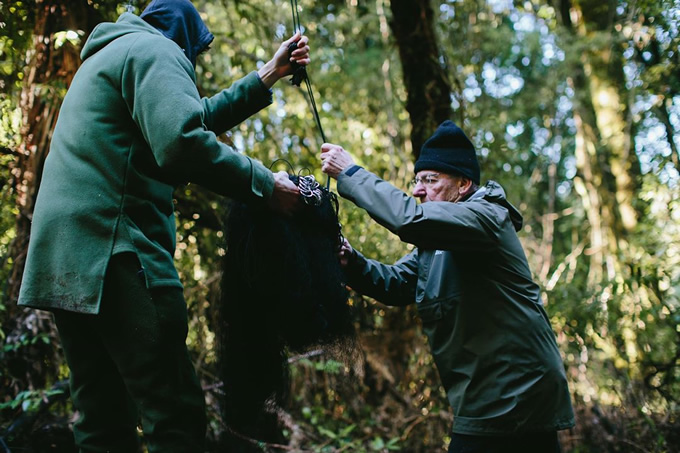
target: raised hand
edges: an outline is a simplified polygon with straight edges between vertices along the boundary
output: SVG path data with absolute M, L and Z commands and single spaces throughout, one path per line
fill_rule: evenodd
M 321 153 L 320 157 L 322 162 L 322 171 L 335 179 L 344 170 L 356 164 L 350 154 L 341 147 L 341 146 L 329 143 L 324 143 L 321 148 Z
M 310 64 L 310 48 L 308 44 L 308 37 L 302 36 L 297 32 L 290 38 L 282 43 L 270 61 L 269 61 L 258 70 L 260 77 L 265 85 L 270 88 L 280 79 L 294 72 L 294 67 L 291 62 L 304 66 Z M 289 54 L 289 48 L 293 42 L 298 44 L 293 52 Z

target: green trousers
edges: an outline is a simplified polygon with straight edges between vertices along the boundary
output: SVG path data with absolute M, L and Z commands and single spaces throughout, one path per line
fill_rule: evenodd
M 54 313 L 66 359 L 70 369 L 71 398 L 79 416 L 74 426 L 75 442 L 81 452 L 137 452 L 140 448 L 137 426 L 140 419 L 148 452 L 202 452 L 204 448 L 206 421 L 204 396 L 185 344 L 188 327 L 186 306 L 182 290 L 174 287 L 147 290 L 140 273 L 140 266 L 134 254 L 126 253 L 112 257 L 106 275 L 100 313 L 96 315 L 59 311 Z

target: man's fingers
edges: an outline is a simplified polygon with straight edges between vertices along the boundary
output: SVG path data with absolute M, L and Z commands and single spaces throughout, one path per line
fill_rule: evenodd
M 328 152 L 332 150 L 342 150 L 342 147 L 339 147 L 341 146 L 330 143 L 323 143 L 321 147 L 321 152 L 323 153 Z
M 295 50 L 302 50 L 307 49 L 307 51 L 309 50 L 309 46 L 308 42 L 309 42 L 308 38 L 306 36 L 303 36 L 297 41 L 297 45 Z M 291 41 L 294 42 L 296 41 Z
M 309 51 L 306 51 L 306 52 L 302 49 L 298 49 L 291 54 L 291 60 L 298 61 L 298 62 L 305 59 L 309 59 Z
M 303 66 L 309 65 L 310 61 L 310 49 L 307 38 L 304 35 L 297 43 L 297 48 L 291 52 L 290 59 L 291 62 L 296 63 Z
M 293 193 L 297 194 L 299 193 L 299 189 L 290 179 L 285 171 L 282 171 L 275 173 L 275 180 L 282 190 Z
M 295 60 L 296 63 L 302 66 L 307 66 L 312 61 L 308 58 L 302 58 L 304 59 Z
M 290 38 L 282 43 L 282 46 L 284 46 L 287 48 L 291 44 L 296 41 L 297 41 L 300 36 L 300 32 L 298 31 L 296 31 L 294 35 Z
M 310 49 L 308 46 L 304 46 L 306 47 L 299 48 L 295 50 L 291 53 L 291 57 L 294 58 L 298 58 L 298 59 L 309 55 Z

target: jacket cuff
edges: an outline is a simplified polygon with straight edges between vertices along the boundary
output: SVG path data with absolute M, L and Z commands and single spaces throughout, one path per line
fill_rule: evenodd
M 251 191 L 256 197 L 264 201 L 269 200 L 271 197 L 274 189 L 275 181 L 272 172 L 259 162 L 252 160 Z
M 344 170 L 343 173 L 348 176 L 350 176 L 350 177 L 360 169 L 364 168 L 356 164 Z
M 339 194 L 345 198 L 349 199 L 350 201 L 354 201 L 354 191 L 359 186 L 367 179 L 371 177 L 377 177 L 357 164 L 340 173 L 337 178 L 337 189 Z

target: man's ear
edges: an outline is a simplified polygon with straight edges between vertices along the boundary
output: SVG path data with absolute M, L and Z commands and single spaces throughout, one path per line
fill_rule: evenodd
M 468 194 L 473 185 L 471 179 L 470 179 L 466 177 L 460 177 L 459 180 L 459 193 L 464 196 Z

